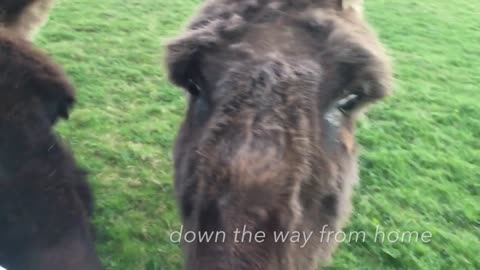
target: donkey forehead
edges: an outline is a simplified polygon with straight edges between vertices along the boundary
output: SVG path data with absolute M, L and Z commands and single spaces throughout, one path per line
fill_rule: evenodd
M 196 50 L 206 54 L 221 55 L 226 58 L 230 58 L 242 60 L 248 59 L 261 60 L 264 56 L 271 57 L 273 53 L 279 56 L 283 55 L 298 59 L 304 58 L 311 59 L 311 54 L 318 50 L 318 44 L 326 40 L 319 40 L 317 35 L 311 33 L 309 28 L 311 24 L 310 20 L 305 18 L 297 19 L 289 16 L 278 11 L 271 11 L 271 13 L 262 15 L 258 20 L 248 21 L 249 18 L 242 17 L 236 14 L 225 20 L 221 20 L 212 24 L 212 35 L 218 40 L 200 43 Z M 317 25 L 316 33 L 326 30 L 324 25 Z
M 316 57 L 315 61 L 320 62 L 322 57 L 317 57 L 330 48 L 332 52 L 326 54 L 335 59 L 337 53 L 341 53 L 339 47 L 363 47 L 354 31 L 355 25 L 345 26 L 345 19 L 335 12 L 322 8 L 292 12 L 279 10 L 266 4 L 263 9 L 256 10 L 253 15 L 235 10 L 217 14 L 212 11 L 205 10 L 195 19 L 191 22 L 190 26 L 184 34 L 171 42 L 168 46 L 167 60 L 172 81 L 182 86 L 186 70 L 191 67 L 192 62 L 198 61 L 198 58 L 211 60 L 201 63 L 202 68 L 208 68 L 208 64 L 214 64 L 220 70 L 226 70 L 225 65 L 252 60 L 258 63 L 263 59 L 268 61 L 271 55 L 284 56 L 292 60 L 312 60 Z M 341 36 L 342 41 L 331 40 L 332 36 Z
M 214 89 L 224 78 L 234 76 L 242 81 L 261 67 L 276 59 L 287 65 L 302 66 L 298 63 L 313 62 L 325 72 L 320 77 L 316 67 L 316 82 L 322 81 L 322 91 L 338 91 L 328 96 L 335 99 L 343 89 L 361 89 L 369 101 L 384 97 L 391 89 L 392 76 L 389 61 L 375 34 L 357 13 L 349 11 L 340 12 L 333 9 L 320 6 L 293 8 L 284 8 L 273 5 L 278 2 L 291 4 L 291 1 L 240 1 L 241 3 L 254 2 L 258 6 L 242 8 L 243 4 L 235 2 L 226 8 L 223 1 L 208 1 L 206 6 L 191 23 L 187 31 L 168 45 L 167 61 L 170 80 L 184 88 L 189 89 L 197 76 L 204 77 Z M 241 72 L 231 73 L 239 66 L 249 67 Z

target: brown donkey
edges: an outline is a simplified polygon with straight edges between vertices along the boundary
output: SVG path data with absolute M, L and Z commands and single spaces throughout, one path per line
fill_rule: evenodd
M 5 267 L 9 270 L 98 270 L 102 269 L 95 251 L 91 222 L 93 207 L 93 198 L 85 173 L 76 163 L 72 155 L 53 132 L 53 127 L 59 118 L 67 118 L 75 97 L 74 89 L 66 77 L 62 69 L 39 51 L 27 40 L 47 14 L 47 9 L 36 9 L 42 7 L 47 7 L 51 1 L 35 0 L 28 1 L 16 0 L 0 0 L 0 204 L 0 266 Z
M 0 265 L 10 270 L 98 270 L 102 269 L 98 258 L 95 253 L 91 222 L 93 206 L 93 197 L 84 171 L 78 167 L 72 155 L 53 132 L 53 126 L 59 118 L 67 118 L 75 97 L 73 88 L 60 67 L 55 64 L 46 56 L 34 48 L 25 40 L 0 32 L 0 261 Z
M 4 28 L 12 31 L 27 39 L 32 39 L 36 32 L 43 24 L 47 20 L 49 11 L 54 1 L 55 0 L 0 0 L 0 28 Z
M 308 270 L 328 261 L 336 245 L 335 240 L 320 232 L 337 232 L 341 230 L 350 212 L 350 196 L 357 179 L 356 147 L 353 136 L 356 116 L 359 110 L 388 94 L 391 87 L 392 73 L 385 52 L 361 14 L 361 3 L 357 1 L 323 0 L 208 0 L 183 34 L 168 45 L 168 64 L 170 80 L 189 92 L 189 102 L 185 120 L 178 134 L 175 151 L 175 177 L 176 193 L 184 223 L 186 264 L 187 270 Z M 288 232 L 313 233 L 308 242 L 286 241 L 274 238 Z M 248 233 L 256 234 L 257 238 L 250 238 Z

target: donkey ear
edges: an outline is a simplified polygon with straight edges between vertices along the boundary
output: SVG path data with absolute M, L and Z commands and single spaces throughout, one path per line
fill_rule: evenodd
M 215 26 L 209 26 L 201 29 L 188 31 L 185 35 L 170 42 L 167 47 L 167 58 L 166 56 L 169 79 L 177 85 L 187 90 L 192 94 L 198 94 L 199 89 L 198 84 L 198 76 L 200 76 L 199 67 L 203 55 L 203 51 L 214 48 L 220 42 L 220 38 L 217 32 Z
M 183 88 L 189 92 L 193 95 L 198 95 L 200 90 L 198 84 L 195 80 L 199 73 L 199 64 L 201 56 L 200 52 L 194 49 L 189 51 L 185 51 L 177 50 L 176 45 L 171 45 L 168 49 L 169 52 L 167 58 L 167 62 L 170 80 L 177 85 Z
M 54 0 L 2 0 L 0 3 L 0 25 L 17 34 L 26 39 L 31 40 L 40 27 L 44 24 L 47 19 L 50 8 L 53 4 Z

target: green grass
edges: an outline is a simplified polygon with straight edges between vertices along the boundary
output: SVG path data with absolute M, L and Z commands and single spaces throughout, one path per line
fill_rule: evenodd
M 480 4 L 470 0 L 445 1 L 383 0 L 367 0 L 367 15 L 389 48 L 395 60 L 397 82 L 395 96 L 376 106 L 361 123 L 357 138 L 362 146 L 361 165 L 362 183 L 354 199 L 355 211 L 347 231 L 365 231 L 372 236 L 378 223 L 386 231 L 429 231 L 433 233 L 432 243 L 378 243 L 371 241 L 343 244 L 335 255 L 332 269 L 480 269 L 480 92 L 478 88 L 480 84 Z M 77 87 L 79 100 L 70 121 L 62 123 L 58 129 L 67 142 L 73 148 L 80 163 L 89 170 L 97 200 L 96 224 L 98 229 L 98 250 L 107 269 L 157 270 L 164 269 L 180 269 L 182 258 L 179 246 L 170 242 L 168 234 L 180 226 L 173 195 L 171 146 L 185 107 L 183 94 L 167 82 L 162 64 L 162 44 L 179 30 L 201 0 L 91 0 L 75 1 L 59 0 L 50 20 L 37 39 L 37 44 L 64 66 Z

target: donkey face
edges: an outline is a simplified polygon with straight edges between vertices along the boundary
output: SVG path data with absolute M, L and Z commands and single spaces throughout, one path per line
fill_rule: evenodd
M 53 3 L 53 0 L 0 0 L 0 26 L 13 32 L 27 39 L 32 39 L 35 34 L 47 19 L 49 10 Z
M 339 231 L 349 214 L 351 189 L 357 177 L 355 144 L 353 134 L 355 115 L 366 105 L 385 96 L 390 88 L 391 74 L 388 61 L 374 34 L 363 20 L 360 9 L 350 2 L 319 0 L 289 1 L 285 0 L 255 1 L 212 0 L 207 2 L 183 35 L 168 45 L 168 64 L 171 80 L 189 92 L 189 102 L 185 120 L 178 135 L 175 152 L 175 179 L 177 196 L 186 231 L 203 232 L 226 232 L 226 239 L 217 242 L 197 240 L 183 245 L 187 258 L 186 269 L 256 269 L 268 270 L 313 269 L 318 261 L 327 261 L 335 245 L 334 240 L 320 239 L 318 232 L 324 228 L 329 231 Z M 275 242 L 275 232 L 316 232 L 308 243 Z M 265 234 L 263 241 L 248 241 L 236 238 L 236 229 Z
M 73 158 L 53 133 L 52 126 L 59 118 L 66 118 L 70 107 L 74 101 L 74 90 L 59 67 L 54 64 L 44 55 L 30 47 L 29 43 L 10 37 L 4 33 L 0 33 L 0 265 L 8 269 L 23 270 L 56 270 L 64 269 L 72 270 L 101 269 L 99 261 L 95 254 L 90 222 L 93 205 L 91 192 L 84 171 L 78 168 Z

